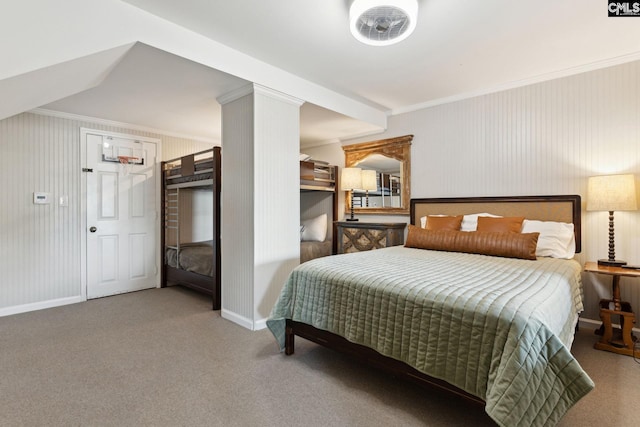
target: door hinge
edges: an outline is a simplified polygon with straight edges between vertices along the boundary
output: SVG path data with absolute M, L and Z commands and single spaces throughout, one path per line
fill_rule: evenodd
M 93 169 L 91 168 L 82 168 L 83 173 L 84 172 L 87 172 L 92 173 L 93 171 Z

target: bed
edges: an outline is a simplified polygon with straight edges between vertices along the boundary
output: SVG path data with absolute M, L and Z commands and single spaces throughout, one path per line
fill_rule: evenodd
M 349 354 L 376 367 L 422 384 L 441 387 L 482 405 L 489 416 L 500 426 L 555 425 L 570 407 L 593 388 L 593 383 L 569 351 L 582 307 L 581 266 L 575 260 L 534 256 L 532 260 L 457 251 L 399 247 L 321 258 L 301 265 L 292 272 L 267 323 L 285 354 L 293 355 L 295 335 Z M 580 251 L 580 196 L 547 196 L 435 199 L 415 199 L 411 201 L 411 233 L 429 234 L 419 226 L 421 217 L 432 215 L 463 215 L 488 212 L 503 217 L 521 215 L 534 221 L 571 223 L 575 251 Z M 508 238 L 534 240 L 533 250 L 537 251 L 537 241 L 544 233 L 519 233 Z
M 326 239 L 322 241 L 300 241 L 300 264 L 317 258 L 324 257 L 332 255 L 333 251 L 332 249 L 333 245 L 332 239 Z
M 220 249 L 220 202 L 221 180 L 221 147 L 214 148 L 178 158 L 162 162 L 163 184 L 162 216 L 164 220 L 162 231 L 162 246 L 164 250 L 164 261 L 162 271 L 162 287 L 178 285 L 212 296 L 212 309 L 219 310 L 221 303 L 220 270 L 221 266 Z M 205 200 L 207 205 L 204 210 L 195 200 Z M 204 234 L 208 235 L 208 239 L 197 239 Z
M 199 274 L 204 276 L 213 277 L 215 274 L 215 265 L 212 254 L 213 252 L 213 240 L 198 242 L 180 244 L 180 250 L 174 247 L 166 247 L 166 263 L 169 267 Z

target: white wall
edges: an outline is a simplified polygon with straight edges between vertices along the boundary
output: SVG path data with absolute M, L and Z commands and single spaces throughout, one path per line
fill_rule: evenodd
M 192 229 L 193 234 L 192 241 L 201 241 L 212 240 L 214 234 L 212 217 L 213 213 L 213 203 L 214 195 L 212 191 L 194 191 L 192 203 Z
M 223 106 L 222 123 L 223 135 L 222 178 L 223 182 L 222 197 L 222 316 L 250 329 L 266 328 L 266 321 L 290 272 L 298 265 L 300 260 L 299 236 L 299 170 L 298 163 L 300 100 L 276 92 L 256 85 L 229 94 L 219 100 Z
M 620 173 L 634 173 L 640 179 L 640 61 L 451 103 L 391 117 L 386 133 L 347 142 L 352 143 L 413 134 L 411 192 L 413 198 L 430 197 L 528 195 L 580 194 L 583 202 L 582 227 L 583 250 L 576 258 L 581 262 L 608 257 L 608 214 L 604 212 L 585 212 L 587 177 L 594 175 Z M 640 212 L 615 212 L 616 257 L 640 265 Z M 586 318 L 598 320 L 598 299 L 610 296 L 610 278 L 584 274 Z M 317 158 L 343 165 L 344 160 L 339 143 L 302 150 Z M 622 297 L 636 308 L 640 307 L 640 286 L 629 279 L 622 279 Z M 387 217 L 389 221 L 408 218 Z
M 0 208 L 0 305 L 0 315 L 4 315 L 68 303 L 80 301 L 81 290 L 80 263 L 81 190 L 80 127 L 158 138 L 162 140 L 162 152 L 164 160 L 211 147 L 211 144 L 152 133 L 129 130 L 124 127 L 110 126 L 86 120 L 51 117 L 38 114 L 24 113 L 0 121 L 0 180 L 3 184 Z M 33 205 L 32 196 L 34 191 L 50 192 L 53 202 L 48 205 Z M 69 206 L 64 207 L 56 204 L 58 197 L 63 195 L 69 196 Z

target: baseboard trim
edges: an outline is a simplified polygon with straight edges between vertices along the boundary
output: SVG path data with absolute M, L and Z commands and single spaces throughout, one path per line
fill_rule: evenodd
M 579 319 L 579 328 L 582 329 L 591 329 L 595 330 L 595 329 L 599 328 L 602 323 L 603 322 L 595 320 L 589 319 L 581 319 L 583 318 Z M 640 329 L 638 328 L 634 328 L 631 330 L 635 333 L 636 333 L 640 334 Z M 618 324 L 611 324 L 615 327 L 620 327 L 620 325 Z
M 262 319 L 255 322 L 254 323 L 254 329 L 255 331 L 265 329 L 267 326 L 266 321 L 267 323 L 267 319 Z
M 221 317 L 232 322 L 237 324 L 249 330 L 253 330 L 253 322 L 249 319 L 236 313 L 222 307 L 221 312 Z
M 221 317 L 225 319 L 235 323 L 247 329 L 254 331 L 260 330 L 266 328 L 266 319 L 262 319 L 257 321 L 252 321 L 251 319 L 247 318 L 229 310 L 222 308 L 221 311 Z
M 7 307 L 0 309 L 0 317 L 23 313 L 62 306 L 86 301 L 86 297 L 78 296 L 73 297 L 63 298 L 21 305 Z

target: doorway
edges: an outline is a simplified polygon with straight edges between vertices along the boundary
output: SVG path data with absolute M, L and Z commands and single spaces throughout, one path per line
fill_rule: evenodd
M 85 129 L 81 129 L 81 139 L 83 163 L 83 192 L 85 212 L 83 223 L 84 258 L 82 265 L 86 268 L 83 273 L 85 296 L 90 299 L 156 287 L 160 285 L 159 214 L 159 189 L 160 185 L 157 160 L 160 145 L 157 139 Z

